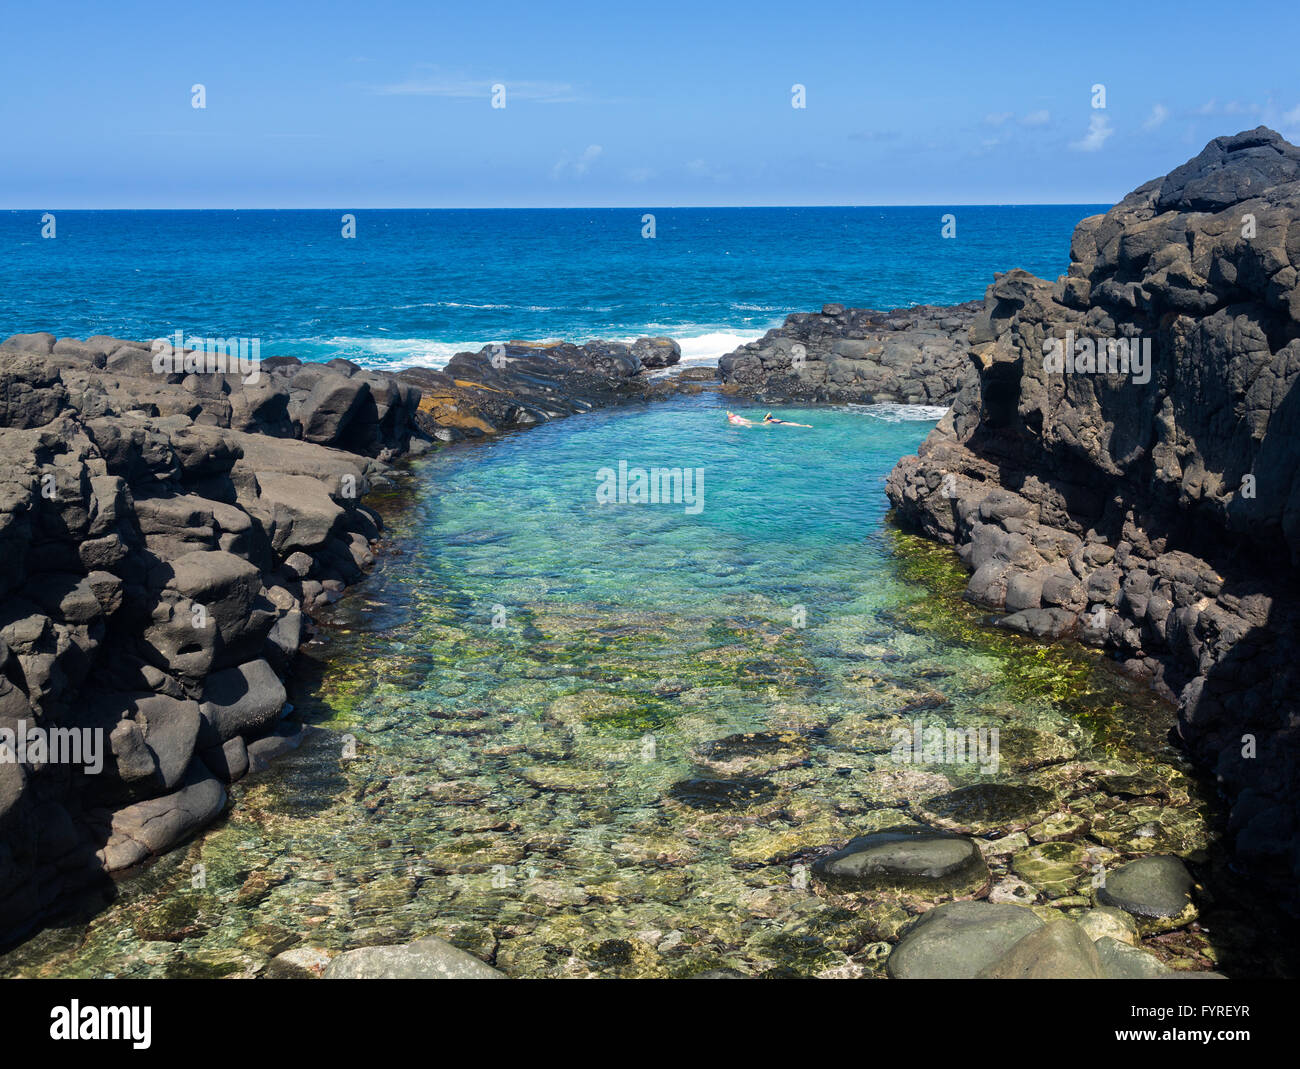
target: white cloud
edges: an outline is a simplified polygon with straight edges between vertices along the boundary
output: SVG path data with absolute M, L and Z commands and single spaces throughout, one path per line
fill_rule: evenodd
M 686 167 L 687 171 L 697 176 L 720 182 L 726 181 L 731 177 L 728 173 L 702 159 L 697 159 L 687 162 Z
M 993 126 L 1001 126 L 1014 117 L 1012 112 L 1001 112 L 999 113 L 991 113 L 985 116 L 984 121 L 987 124 Z
M 1161 103 L 1156 103 L 1153 107 L 1150 115 L 1143 125 L 1143 129 L 1148 130 L 1152 130 L 1157 128 L 1163 124 L 1168 117 L 1169 113 L 1168 109 Z
M 552 178 L 556 180 L 567 177 L 577 178 L 586 175 L 593 164 L 603 153 L 603 146 L 593 144 L 588 146 L 576 159 L 570 157 L 568 153 L 563 154 L 552 168 Z
M 1283 124 L 1289 127 L 1300 126 L 1300 104 L 1282 115 L 1281 120 Z
M 1206 116 L 1233 116 L 1258 114 L 1261 110 L 1261 106 L 1234 100 L 1220 105 L 1216 98 L 1209 101 L 1196 110 L 1195 114 Z
M 1028 127 L 1037 127 L 1046 125 L 1050 121 L 1051 115 L 1050 110 L 1044 109 L 1040 109 L 1027 114 L 1020 121 L 1021 125 Z
M 1093 152 L 1100 150 L 1104 144 L 1114 132 L 1110 125 L 1108 117 L 1102 112 L 1095 112 L 1090 118 L 1088 133 L 1081 139 L 1070 144 L 1071 148 L 1078 151 Z

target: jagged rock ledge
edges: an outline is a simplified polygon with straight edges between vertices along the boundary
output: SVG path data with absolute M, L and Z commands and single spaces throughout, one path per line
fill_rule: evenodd
M 826 304 L 820 313 L 799 313 L 788 316 L 783 326 L 769 331 L 764 337 L 719 358 L 719 373 L 726 390 L 766 402 L 864 403 L 899 403 L 938 406 L 950 405 L 968 364 L 964 335 L 982 304 L 975 301 L 950 307 L 926 305 L 884 312 Z
M 28 333 L 0 344 L 0 553 L 0 738 L 15 743 L 0 762 L 0 944 L 11 942 L 77 893 L 172 847 L 225 812 L 227 786 L 298 743 L 303 727 L 288 719 L 283 674 L 311 630 L 311 615 L 337 599 L 372 563 L 381 520 L 363 501 L 370 488 L 393 484 L 392 461 L 427 450 L 432 441 L 493 434 L 604 405 L 661 396 L 714 376 L 713 369 L 687 369 L 670 381 L 644 374 L 676 363 L 680 353 L 669 339 L 575 345 L 513 343 L 455 356 L 444 372 L 413 368 L 396 375 L 369 371 L 341 358 L 322 364 L 277 357 L 261 361 L 257 375 L 158 369 L 149 344 L 98 335 L 85 341 Z M 16 749 L 38 729 L 99 733 L 103 770 L 91 775 L 82 759 L 53 761 Z
M 1052 283 L 1018 270 L 996 278 L 968 335 L 969 368 L 950 410 L 914 456 L 901 460 L 886 484 L 899 521 L 954 546 L 973 573 L 966 596 L 1001 613 L 1004 625 L 1041 637 L 1073 636 L 1105 647 L 1178 703 L 1177 734 L 1198 763 L 1213 772 L 1232 805 L 1228 828 L 1239 859 L 1261 876 L 1275 876 L 1280 897 L 1295 909 L 1300 868 L 1300 610 L 1296 599 L 1300 541 L 1300 150 L 1263 128 L 1214 140 L 1195 159 L 1137 189 L 1106 214 L 1085 219 L 1074 232 L 1069 273 Z M 1122 373 L 1062 372 L 1051 343 L 1076 344 L 1093 340 L 1102 359 L 1105 341 L 1150 342 L 1151 366 Z

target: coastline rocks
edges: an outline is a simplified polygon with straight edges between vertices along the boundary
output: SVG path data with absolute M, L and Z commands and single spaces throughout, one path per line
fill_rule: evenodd
M 457 353 L 440 372 L 424 368 L 405 369 L 396 376 L 403 384 L 422 391 L 415 422 L 430 437 L 444 442 L 481 437 L 515 427 L 525 427 L 600 407 L 667 395 L 692 380 L 675 376 L 651 379 L 642 372 L 670 367 L 680 362 L 680 346 L 669 338 L 641 338 L 630 344 L 611 341 L 594 341 L 579 345 L 563 342 L 535 342 L 515 341 L 488 345 L 476 353 Z
M 259 659 L 209 676 L 205 679 L 200 710 L 206 727 L 222 745 L 235 738 L 255 736 L 278 720 L 287 696 L 283 683 L 265 659 Z
M 681 350 L 677 342 L 669 337 L 639 338 L 631 345 L 631 352 L 639 360 L 642 367 L 649 369 L 667 368 L 678 363 L 681 358 Z
M 372 486 L 388 484 L 386 461 L 418 445 L 418 388 L 343 362 L 311 366 L 292 359 L 265 360 L 255 383 L 236 374 L 156 372 L 149 346 L 105 338 L 54 340 L 50 335 L 18 335 L 0 344 L 0 544 L 8 563 L 0 581 L 0 719 L 98 733 L 104 769 L 96 775 L 79 761 L 0 766 L 0 940 L 15 938 L 78 889 L 171 848 L 222 813 L 225 787 L 299 742 L 299 726 L 278 724 L 287 694 L 279 677 L 308 633 L 310 613 L 334 599 L 371 564 L 380 521 L 360 500 Z
M 184 786 L 170 794 L 141 801 L 112 813 L 106 844 L 97 853 L 106 872 L 117 872 L 167 850 L 208 824 L 224 810 L 227 797 L 224 787 L 206 769 L 192 768 Z
M 333 958 L 323 970 L 324 979 L 485 979 L 506 978 L 504 974 L 438 937 L 430 936 L 402 945 L 364 947 L 344 952 Z
M 947 406 L 971 366 L 962 337 L 980 308 L 979 301 L 950 307 L 921 306 L 884 312 L 827 304 L 820 313 L 801 313 L 788 316 L 783 326 L 719 359 L 719 374 L 724 384 L 735 392 L 761 400 L 876 404 L 887 402 Z
M 1218 780 L 1232 805 L 1228 828 L 1240 860 L 1298 910 L 1295 876 L 1300 860 L 1300 741 L 1292 724 L 1293 696 L 1300 688 L 1300 483 L 1293 476 L 1300 464 L 1300 391 L 1300 149 L 1263 127 L 1213 141 L 1193 160 L 1137 189 L 1108 212 L 1082 221 L 1074 232 L 1069 273 L 1052 283 L 1015 270 L 995 278 L 963 344 L 971 367 L 946 415 L 917 451 L 897 464 L 885 486 L 899 524 L 953 546 L 970 571 L 967 598 L 999 614 L 1001 625 L 1040 638 L 1072 637 L 1102 647 L 1177 707 L 1177 735 L 1192 757 Z M 1071 345 L 1069 374 L 1055 355 Z M 1120 343 L 1137 355 L 1127 364 L 1118 359 Z

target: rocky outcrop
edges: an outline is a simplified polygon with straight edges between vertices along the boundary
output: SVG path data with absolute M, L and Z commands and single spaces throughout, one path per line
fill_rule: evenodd
M 914 456 L 902 459 L 886 485 L 900 522 L 954 545 L 972 573 L 966 596 L 999 612 L 1003 625 L 1039 636 L 1071 636 L 1105 647 L 1179 703 L 1176 732 L 1192 755 L 1215 774 L 1232 805 L 1229 829 L 1239 858 L 1261 875 L 1274 873 L 1294 906 L 1300 865 L 1300 755 L 1296 695 L 1300 685 L 1300 610 L 1295 609 L 1300 547 L 1300 274 L 1300 150 L 1265 128 L 1213 140 L 1197 158 L 1134 191 L 1109 212 L 1080 222 L 1073 237 L 1069 274 L 1050 283 L 1018 270 L 996 278 L 967 337 L 968 368 L 951 410 Z
M 157 370 L 149 346 L 111 338 L 60 339 L 26 334 L 0 345 L 0 543 L 8 563 L 0 578 L 0 807 L 0 936 L 11 936 L 70 891 L 157 854 L 218 816 L 226 804 L 225 786 L 249 769 L 248 744 L 276 729 L 287 702 L 279 674 L 306 636 L 310 612 L 335 597 L 370 564 L 380 518 L 361 502 L 369 487 L 388 480 L 386 461 L 411 449 L 420 391 L 389 376 L 367 373 L 343 362 L 320 366 L 268 361 L 257 375 Z
M 921 306 L 884 312 L 827 304 L 821 312 L 789 315 L 783 326 L 719 359 L 721 380 L 733 391 L 759 400 L 850 403 L 899 403 L 945 406 L 952 401 L 968 363 L 963 336 L 980 307 L 978 301 L 951 307 Z
M 0 944 L 14 937 L 74 892 L 166 850 L 224 812 L 227 786 L 298 743 L 302 727 L 285 722 L 286 692 L 281 677 L 311 630 L 311 614 L 334 601 L 372 565 L 381 519 L 362 502 L 370 489 L 393 481 L 388 461 L 429 448 L 429 440 L 493 432 L 675 388 L 648 385 L 643 366 L 676 359 L 672 343 L 509 346 L 455 358 L 446 372 L 376 373 L 341 359 L 322 364 L 272 357 L 253 370 L 213 371 L 194 360 L 160 361 L 157 346 L 101 336 L 82 341 L 28 333 L 0 344 L 0 548 L 8 565 L 0 573 Z
M 680 349 L 671 338 L 641 338 L 630 344 L 597 340 L 581 345 L 558 342 L 512 342 L 487 346 L 476 353 L 459 353 L 440 371 L 418 368 L 400 371 L 398 379 L 423 391 L 416 422 L 433 438 L 445 441 L 479 437 L 515 427 L 524 427 L 603 406 L 667 395 L 687 380 L 676 378 L 652 378 L 644 372 L 670 367 L 680 361 Z

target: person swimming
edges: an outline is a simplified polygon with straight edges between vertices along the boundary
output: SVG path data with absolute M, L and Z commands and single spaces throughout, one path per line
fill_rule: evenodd
M 807 428 L 811 429 L 811 425 L 803 424 L 784 420 L 776 417 L 769 411 L 764 417 L 763 422 L 769 424 L 776 424 Z

